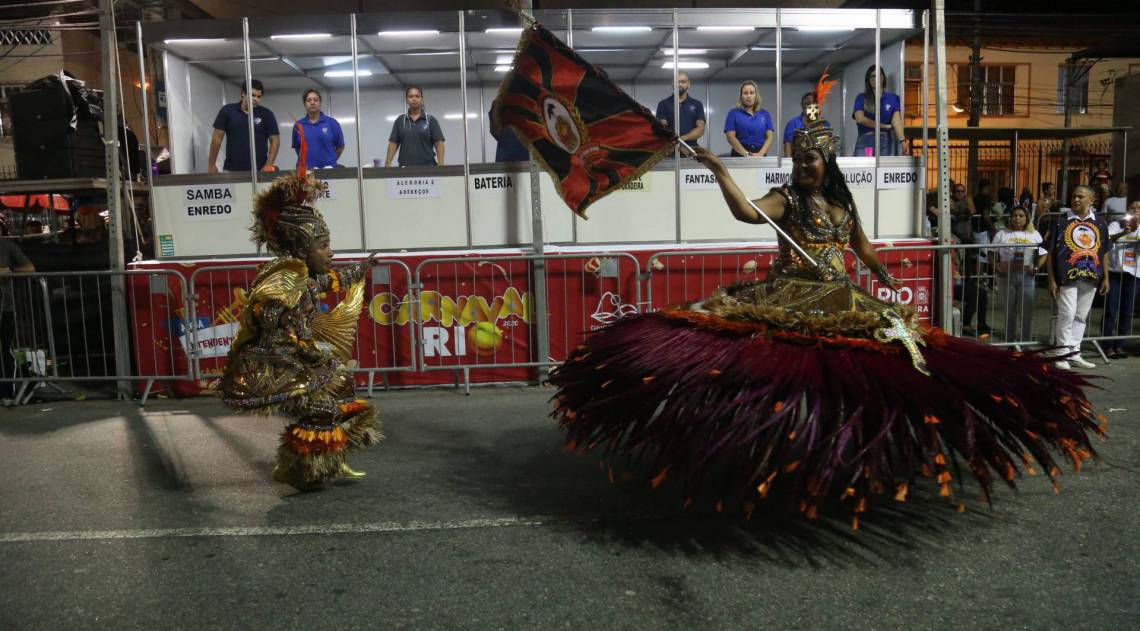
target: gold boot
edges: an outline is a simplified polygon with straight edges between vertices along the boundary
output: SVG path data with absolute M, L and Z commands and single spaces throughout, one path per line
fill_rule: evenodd
M 349 479 L 357 479 L 365 477 L 367 475 L 365 472 L 351 468 L 346 462 L 342 462 L 339 470 L 341 477 Z

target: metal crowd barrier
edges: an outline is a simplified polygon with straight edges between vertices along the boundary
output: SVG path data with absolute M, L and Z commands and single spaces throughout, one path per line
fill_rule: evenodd
M 238 317 L 259 265 L 244 264 L 202 267 L 195 270 L 190 279 L 191 311 L 187 322 L 196 325 L 188 327 L 194 350 L 191 354 L 195 373 L 198 378 L 217 378 L 222 375 L 229 346 L 216 349 L 203 343 L 208 339 L 218 339 L 236 333 Z M 382 334 L 376 316 L 393 309 L 399 309 L 410 293 L 411 271 L 404 262 L 394 259 L 374 259 L 368 279 L 363 317 L 370 323 L 368 342 L 359 334 L 354 344 L 354 364 L 350 370 L 368 375 L 367 394 L 372 397 L 377 373 L 382 376 L 384 387 L 388 387 L 388 372 L 415 372 L 415 327 L 408 326 L 406 338 L 396 334 L 394 326 Z M 392 268 L 402 272 L 402 284 L 393 284 Z M 398 294 L 401 298 L 394 302 L 377 299 Z M 401 363 L 401 355 L 409 358 L 408 363 Z M 404 287 L 405 291 L 397 293 L 391 290 Z
M 16 363 L 16 372 L 9 377 L 7 370 L 0 382 L 15 384 L 13 402 L 19 404 L 28 402 L 40 387 L 56 387 L 59 382 L 110 382 L 139 381 L 144 383 L 141 398 L 144 403 L 156 381 L 184 381 L 193 379 L 193 372 L 186 355 L 178 353 L 169 324 L 177 311 L 185 307 L 187 282 L 179 272 L 173 270 L 35 272 L 0 275 L 0 283 L 10 280 L 16 305 L 13 314 L 16 333 L 12 349 L 5 349 L 4 361 Z M 116 276 L 122 276 L 128 304 L 139 331 L 147 331 L 150 336 L 145 345 L 133 332 L 129 374 L 117 374 L 110 298 Z
M 717 287 L 726 287 L 740 281 L 763 280 L 764 276 L 761 272 L 769 268 L 778 251 L 777 246 L 766 246 L 751 249 L 695 251 L 674 251 L 654 254 L 649 258 L 645 275 L 647 303 L 646 310 L 655 310 L 666 306 L 707 298 Z M 706 278 L 710 269 L 716 274 L 716 283 L 707 282 Z M 758 261 L 763 257 L 769 258 L 768 264 L 761 268 Z
M 453 370 L 457 387 L 462 374 L 465 389 L 469 392 L 471 370 L 535 369 L 559 364 L 591 329 L 598 328 L 616 319 L 641 310 L 640 266 L 636 258 L 627 253 L 608 252 L 604 253 L 536 254 L 489 257 L 443 257 L 424 259 L 415 268 L 413 317 L 419 342 L 417 355 L 421 371 Z M 558 297 L 564 309 L 543 311 L 534 307 L 536 303 L 549 304 L 552 297 Z M 567 307 L 576 301 L 578 309 Z
M 925 245 L 886 247 L 877 249 L 880 260 L 892 274 L 904 281 L 920 279 L 908 275 L 907 257 L 917 250 L 930 253 L 936 278 L 940 258 L 937 253 L 949 250 L 953 256 L 955 322 L 938 324 L 955 335 L 970 337 L 980 342 L 1018 348 L 1055 344 L 1055 303 L 1049 292 L 1045 270 L 1038 269 L 1035 274 L 1020 276 L 1016 268 L 1004 265 L 998 253 L 1003 250 L 1027 250 L 1026 256 L 1037 257 L 1035 244 L 953 244 L 947 246 Z M 1087 318 L 1083 343 L 1090 343 L 1106 363 L 1110 361 L 1103 349 L 1103 342 L 1119 340 L 1140 340 L 1140 334 L 1103 335 L 1106 297 L 1097 295 Z M 932 312 L 938 312 L 931 299 Z M 868 290 L 872 280 L 868 275 Z
M 776 255 L 774 246 L 751 249 L 666 252 L 650 255 L 644 275 L 635 256 L 621 252 L 427 258 L 412 271 L 402 260 L 374 260 L 365 307 L 368 320 L 361 322 L 351 370 L 366 374 L 370 396 L 378 373 L 387 389 L 389 372 L 452 371 L 469 391 L 472 370 L 500 371 L 495 381 L 531 380 L 530 370 L 558 365 L 589 332 L 621 317 L 706 297 L 718 287 L 763 277 L 763 257 Z M 9 290 L 14 311 L 5 311 L 1 332 L 11 347 L 4 349 L 0 384 L 10 384 L 13 403 L 27 403 L 39 389 L 71 381 L 137 381 L 144 404 L 156 382 L 183 382 L 220 376 L 227 352 L 226 335 L 232 335 L 257 265 L 202 266 L 187 279 L 176 270 L 150 270 L 1 274 L 0 290 Z M 1033 244 L 888 245 L 877 250 L 881 262 L 904 285 L 900 293 L 888 290 L 848 251 L 859 284 L 874 296 L 913 305 L 922 317 L 956 334 L 962 334 L 962 322 L 989 326 L 964 331 L 982 343 L 1019 347 L 1053 344 L 1054 307 L 1042 272 L 1021 275 L 1000 263 L 998 250 L 1035 249 Z M 109 300 L 115 275 L 123 276 L 132 323 L 131 374 L 117 375 Z M 937 323 L 938 280 L 943 251 L 951 251 L 956 322 Z M 1140 334 L 1104 334 L 1104 300 L 1098 297 L 1088 317 L 1085 338 L 1107 363 L 1103 342 L 1140 339 Z

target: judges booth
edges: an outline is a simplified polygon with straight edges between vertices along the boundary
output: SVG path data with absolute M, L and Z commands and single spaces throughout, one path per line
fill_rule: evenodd
M 275 117 L 281 139 L 274 163 L 279 170 L 294 169 L 298 156 L 291 143 L 293 121 L 304 116 L 303 93 L 319 90 L 323 112 L 341 125 L 345 144 L 336 166 L 315 172 L 329 187 L 320 203 L 340 261 L 359 260 L 365 251 L 381 251 L 385 266 L 373 272 L 355 358 L 365 386 L 378 372 L 401 384 L 446 383 L 459 368 L 474 381 L 525 380 L 535 367 L 559 361 L 589 331 L 630 312 L 697 297 L 736 279 L 764 277 L 776 249 L 773 229 L 734 221 L 710 172 L 693 160 L 672 156 L 590 208 L 588 221 L 575 216 L 556 194 L 552 179 L 530 162 L 499 162 L 488 115 L 524 28 L 519 17 L 505 10 L 253 18 L 231 21 L 156 22 L 138 27 L 160 137 L 150 143 L 170 149 L 169 173 L 153 176 L 154 234 L 160 259 L 133 267 L 182 274 L 189 287 L 186 310 L 167 305 L 171 341 L 136 326 L 136 345 L 173 349 L 175 371 L 181 350 L 194 357 L 195 375 L 217 374 L 234 331 L 253 263 L 265 260 L 249 240 L 253 192 L 269 185 L 276 173 L 212 172 L 209 157 L 214 119 L 225 104 L 236 103 L 247 80 L 256 79 L 265 87 L 260 102 Z M 534 17 L 651 111 L 674 92 L 675 73 L 685 72 L 692 83 L 687 96 L 702 102 L 707 126 L 698 143 L 723 156 L 731 152 L 724 125 L 745 81 L 754 81 L 774 133 L 765 156 L 724 158 L 745 194 L 756 197 L 788 180 L 792 165 L 783 145 L 784 129 L 826 68 L 838 82 L 822 112 L 844 139 L 839 164 L 854 195 L 865 232 L 879 244 L 923 243 L 923 159 L 896 155 L 895 137 L 856 150 L 858 132 L 852 112 L 872 65 L 885 71 L 875 91 L 897 95 L 900 115 L 922 112 L 923 60 L 905 60 L 905 40 L 926 37 L 921 14 L 894 10 L 666 10 L 616 9 L 540 11 Z M 393 127 L 406 110 L 405 89 L 421 88 L 426 113 L 437 121 L 445 139 L 442 164 L 397 168 L 385 164 Z M 929 316 L 931 253 L 906 251 L 903 301 Z M 250 126 L 269 120 L 256 110 L 247 114 Z M 226 138 L 214 167 L 222 170 Z M 160 298 L 176 295 L 167 283 Z
M 305 115 L 301 94 L 312 87 L 321 92 L 323 112 L 340 122 L 346 143 L 337 167 L 318 171 L 330 188 L 321 206 L 331 226 L 337 251 L 447 249 L 529 246 L 534 243 L 532 211 L 541 213 L 542 241 L 548 244 L 611 246 L 634 243 L 762 242 L 774 240 L 772 229 L 738 224 L 727 211 L 708 171 L 690 159 L 666 159 L 625 189 L 591 207 L 588 221 L 574 217 L 557 196 L 549 176 L 539 174 L 537 198 L 531 192 L 530 163 L 496 163 L 488 114 L 504 73 L 509 69 L 522 26 L 519 17 L 504 10 L 253 18 L 229 21 L 156 22 L 141 26 L 146 72 L 157 91 L 156 116 L 171 156 L 170 174 L 153 177 L 154 227 L 160 258 L 183 258 L 255 255 L 248 237 L 252 191 L 271 182 L 273 173 L 208 173 L 208 159 L 214 120 L 223 104 L 236 102 L 248 75 L 265 85 L 261 105 L 273 112 L 281 132 L 276 168 L 295 169 L 297 155 L 291 144 L 292 122 Z M 904 59 L 906 39 L 925 36 L 920 13 L 895 10 L 612 10 L 539 11 L 534 16 L 653 112 L 671 92 L 675 66 L 691 78 L 689 97 L 703 102 L 707 123 L 700 144 L 723 156 L 732 150 L 724 133 L 726 115 L 736 106 L 742 81 L 757 82 L 762 106 L 773 121 L 774 135 L 766 156 L 727 159 L 735 178 L 747 194 L 757 196 L 786 180 L 792 166 L 783 146 L 784 124 L 801 113 L 800 101 L 827 67 L 839 83 L 824 107 L 824 115 L 843 137 L 842 166 L 871 239 L 920 237 L 924 170 L 919 158 L 897 157 L 887 146 L 853 155 L 858 133 L 851 112 L 870 66 L 879 65 L 887 78 L 880 90 L 898 95 L 903 116 L 921 111 L 923 59 Z M 393 123 L 405 110 L 404 91 L 409 85 L 422 88 L 426 113 L 438 120 L 445 138 L 445 162 L 437 166 L 400 168 L 383 167 Z M 226 149 L 224 141 L 217 164 L 220 170 Z

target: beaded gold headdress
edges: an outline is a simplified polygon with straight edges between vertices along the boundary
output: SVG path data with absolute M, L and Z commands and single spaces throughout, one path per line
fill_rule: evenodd
M 828 79 L 829 66 L 823 72 L 813 92 L 815 99 L 815 103 L 809 105 L 804 114 L 804 127 L 796 130 L 793 135 L 792 144 L 793 153 L 805 150 L 818 150 L 827 161 L 839 148 L 839 138 L 832 128 L 828 127 L 822 119 L 822 107 L 825 100 L 837 81 Z
M 259 245 L 265 245 L 270 252 L 278 256 L 294 256 L 305 257 L 319 238 L 329 235 L 329 229 L 321 214 L 311 206 L 325 185 L 306 173 L 307 146 L 303 131 L 298 123 L 299 149 L 299 163 L 295 174 L 282 176 L 274 181 L 270 188 L 256 196 L 254 207 L 255 221 L 252 227 L 253 241 Z

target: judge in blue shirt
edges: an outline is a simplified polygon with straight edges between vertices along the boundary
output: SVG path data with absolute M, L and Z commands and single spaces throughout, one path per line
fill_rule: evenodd
M 318 90 L 310 88 L 303 93 L 303 101 L 307 116 L 298 121 L 304 133 L 307 147 L 306 165 L 311 168 L 335 167 L 345 146 L 343 134 L 340 124 L 333 118 L 323 114 L 321 110 L 322 98 Z M 299 156 L 300 138 L 295 125 L 292 132 L 292 146 Z
M 854 156 L 875 156 L 876 137 L 879 138 L 879 156 L 896 156 L 906 152 L 906 141 L 903 129 L 901 109 L 901 102 L 897 94 L 886 91 L 886 73 L 872 64 L 865 74 L 865 91 L 857 96 L 854 103 L 852 116 L 858 126 L 858 135 Z M 877 69 L 880 78 L 879 85 L 882 93 L 881 98 L 875 99 L 875 75 Z
M 703 136 L 706 125 L 706 117 L 703 103 L 688 95 L 691 84 L 689 76 L 683 72 L 678 72 L 676 98 L 679 102 L 680 122 L 679 128 L 674 125 L 674 95 L 659 101 L 656 112 L 656 116 L 664 126 L 677 132 L 683 140 L 693 147 L 698 146 L 698 139 Z
M 774 125 L 770 114 L 760 107 L 761 101 L 756 82 L 748 80 L 740 84 L 738 106 L 730 110 L 726 116 L 724 131 L 727 140 L 732 149 L 731 155 L 735 157 L 760 157 L 768 154 L 774 135 Z
M 784 147 L 783 156 L 792 157 L 792 149 L 791 144 L 795 131 L 806 127 L 804 120 L 808 107 L 816 102 L 814 91 L 810 91 L 801 96 L 801 114 L 789 120 L 784 127 L 784 133 L 783 137 Z M 830 123 L 825 120 L 820 121 L 824 127 L 831 127 Z

